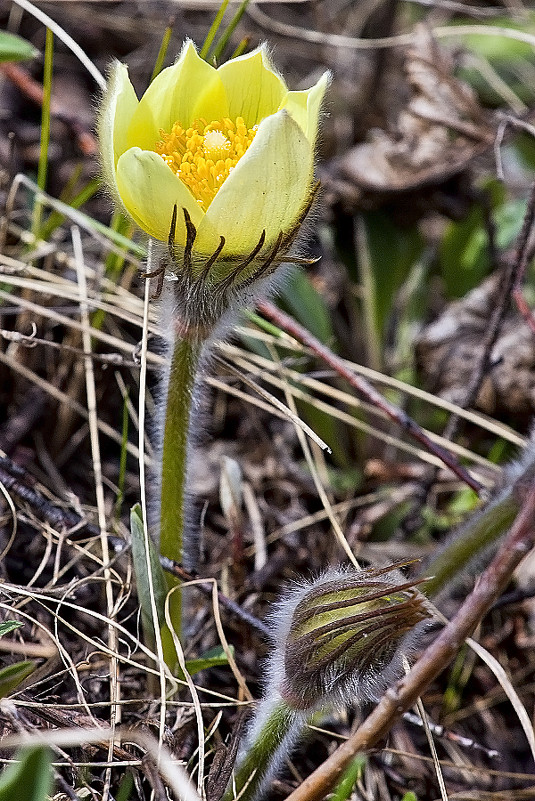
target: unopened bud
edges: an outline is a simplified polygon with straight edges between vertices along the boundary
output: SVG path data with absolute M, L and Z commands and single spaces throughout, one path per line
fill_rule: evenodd
M 428 616 L 425 599 L 415 587 L 416 581 L 405 581 L 395 565 L 384 569 L 373 568 L 354 571 L 330 570 L 314 582 L 297 590 L 281 606 L 287 621 L 281 642 L 284 658 L 283 676 L 279 691 L 287 703 L 295 709 L 308 710 L 322 706 L 327 703 L 370 699 L 383 689 L 394 676 L 402 643 L 407 633 Z

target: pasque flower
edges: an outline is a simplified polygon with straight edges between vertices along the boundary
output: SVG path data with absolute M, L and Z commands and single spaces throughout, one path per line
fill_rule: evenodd
M 198 530 L 187 492 L 188 469 L 198 416 L 195 412 L 199 383 L 196 378 L 216 337 L 222 337 L 239 309 L 269 287 L 269 278 L 282 261 L 303 261 L 288 252 L 314 199 L 314 153 L 322 101 L 330 78 L 326 72 L 310 90 L 292 92 L 272 66 L 265 45 L 214 68 L 199 56 L 192 41 L 187 41 L 174 65 L 160 72 L 139 101 L 123 63 L 113 64 L 101 104 L 98 122 L 102 170 L 109 189 L 117 204 L 155 241 L 167 244 L 168 255 L 163 247 L 150 247 L 146 277 L 160 277 L 157 295 L 162 294 L 166 273 L 168 278 L 161 306 L 161 329 L 167 341 L 170 360 L 162 375 L 162 403 L 158 406 L 161 453 L 156 479 L 157 511 L 152 527 L 163 556 L 194 568 L 199 548 Z M 180 637 L 182 614 L 181 592 L 174 591 L 169 600 L 169 619 Z M 174 644 L 164 645 L 164 660 L 173 671 L 176 661 Z M 166 586 L 175 590 L 176 580 L 168 577 Z M 143 566 L 136 574 L 146 575 Z
M 326 72 L 310 90 L 290 92 L 281 76 L 273 68 L 264 45 L 215 69 L 199 56 L 192 42 L 186 42 L 175 65 L 161 71 L 138 102 L 125 65 L 117 62 L 112 69 L 100 111 L 99 134 L 104 177 L 113 195 L 137 224 L 153 238 L 170 244 L 177 262 L 185 260 L 194 277 L 217 262 L 217 267 L 210 274 L 219 280 L 244 263 L 243 274 L 249 277 L 254 270 L 250 266 L 282 255 L 288 248 L 309 205 L 313 190 L 313 161 L 321 104 L 330 76 Z

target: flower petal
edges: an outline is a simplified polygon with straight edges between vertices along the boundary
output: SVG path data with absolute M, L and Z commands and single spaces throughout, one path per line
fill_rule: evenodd
M 229 115 L 232 120 L 241 115 L 249 129 L 259 123 L 266 117 L 275 113 L 278 109 L 287 92 L 287 88 L 283 80 L 273 68 L 264 45 L 249 54 L 232 59 L 224 64 L 217 70 L 227 94 L 229 106 Z
M 262 230 L 266 231 L 266 247 L 275 242 L 280 232 L 290 232 L 310 192 L 313 170 L 313 154 L 312 149 L 302 130 L 286 111 L 282 110 L 266 119 L 260 126 L 253 143 L 226 180 L 209 207 L 198 229 L 195 250 L 204 254 L 213 253 L 222 235 L 227 240 L 222 254 L 245 256 L 251 252 L 259 240 Z
M 331 73 L 325 72 L 315 85 L 311 89 L 302 91 L 289 91 L 281 104 L 280 108 L 285 108 L 300 126 L 313 146 L 316 139 L 321 108 L 324 96 L 331 80 Z
M 99 115 L 97 126 L 101 157 L 101 164 L 105 180 L 115 197 L 117 193 L 115 177 L 115 168 L 118 158 L 126 148 L 126 131 L 131 118 L 138 104 L 137 98 L 133 87 L 129 79 L 127 66 L 119 62 L 115 62 L 112 66 L 104 93 Z
M 153 149 L 160 136 L 160 128 L 169 133 L 175 122 L 179 121 L 184 128 L 189 127 L 195 118 L 202 116 L 205 111 L 209 109 L 210 120 L 219 119 L 228 115 L 228 105 L 225 92 L 217 71 L 198 55 L 193 43 L 189 41 L 184 46 L 178 59 L 174 65 L 163 70 L 153 81 L 143 96 L 131 120 L 128 132 L 128 147 L 137 146 L 147 150 Z
M 198 227 L 203 217 L 203 212 L 185 184 L 177 177 L 158 154 L 138 148 L 131 148 L 119 158 L 117 166 L 117 186 L 122 201 L 128 212 L 139 226 L 151 236 L 161 241 L 168 241 L 174 205 L 178 206 L 176 242 L 181 245 L 185 245 L 186 233 L 182 209 L 186 208 L 194 224 Z

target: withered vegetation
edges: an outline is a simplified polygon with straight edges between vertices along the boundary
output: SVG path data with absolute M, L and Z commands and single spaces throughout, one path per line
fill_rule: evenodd
M 202 556 L 197 576 L 173 566 L 187 587 L 186 661 L 216 649 L 228 663 L 202 670 L 170 693 L 153 654 L 144 643 L 129 544 L 129 510 L 141 500 L 139 443 L 144 443 L 147 481 L 151 481 L 162 339 L 156 321 L 158 274 L 145 293 L 144 239 L 123 224 L 124 242 L 111 240 L 109 200 L 98 190 L 99 167 L 94 130 L 96 84 L 71 51 L 56 36 L 46 197 L 35 185 L 40 148 L 43 60 L 0 64 L 0 493 L 0 619 L 24 624 L 0 638 L 0 667 L 31 659 L 36 669 L 0 702 L 1 738 L 65 732 L 54 751 L 55 799 L 174 798 L 185 779 L 168 768 L 169 754 L 217 801 L 225 788 L 243 721 L 262 688 L 262 665 L 269 651 L 268 610 L 286 583 L 355 557 L 365 565 L 430 559 L 441 539 L 502 481 L 502 465 L 525 444 L 535 407 L 535 339 L 533 319 L 533 167 L 535 163 L 535 39 L 447 34 L 447 26 L 500 26 L 528 32 L 534 21 L 527 2 L 426 2 L 320 2 L 251 5 L 234 34 L 225 56 L 246 36 L 251 46 L 268 39 L 291 88 L 308 87 L 326 67 L 334 75 L 322 128 L 318 169 L 321 188 L 299 251 L 318 262 L 281 282 L 281 311 L 269 300 L 258 309 L 270 326 L 249 315 L 207 366 L 202 396 L 203 433 L 193 458 L 191 487 L 202 524 Z M 426 690 L 422 699 L 438 754 L 435 762 L 421 719 L 414 714 L 393 722 L 388 735 L 368 750 L 355 785 L 338 799 L 391 801 L 440 798 L 440 772 L 451 800 L 535 798 L 533 760 L 519 708 L 532 719 L 535 681 L 534 560 L 529 554 L 474 636 L 504 669 L 500 678 L 467 644 Z M 88 2 L 39 2 L 103 73 L 112 56 L 126 61 L 139 91 L 148 84 L 165 26 L 173 19 L 168 63 L 186 36 L 202 43 L 217 7 L 201 2 Z M 285 799 L 352 733 L 374 705 L 356 705 L 321 720 L 270 790 L 270 799 Z M 0 23 L 44 51 L 45 27 L 8 0 L 0 5 Z M 440 605 L 451 619 L 487 563 L 481 560 Z M 145 375 L 146 438 L 139 436 L 140 378 Z M 317 434 L 316 442 L 304 435 L 298 417 Z M 4 764 L 14 757 L 5 742 L 0 751 Z M 148 331 L 146 361 L 142 363 L 144 321 Z M 158 741 L 168 748 L 156 768 Z M 287 313 L 310 332 L 292 328 Z M 427 632 L 424 648 L 439 629 Z

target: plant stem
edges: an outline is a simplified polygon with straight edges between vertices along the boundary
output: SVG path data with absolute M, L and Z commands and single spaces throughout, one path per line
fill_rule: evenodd
M 201 347 L 197 339 L 179 338 L 174 343 L 167 388 L 161 474 L 160 552 L 163 556 L 181 563 L 184 557 L 184 535 L 188 446 L 194 385 L 198 366 Z M 181 638 L 182 632 L 182 615 L 181 592 L 175 591 L 170 600 L 170 615 L 177 635 Z M 170 574 L 167 578 L 169 588 L 176 586 L 180 582 Z
M 256 714 L 256 725 L 245 743 L 244 752 L 238 760 L 238 767 L 221 801 L 231 801 L 239 796 L 240 801 L 250 801 L 257 796 L 263 783 L 274 771 L 288 753 L 304 726 L 303 716 L 296 712 L 280 698 L 276 700 L 268 695 L 262 702 Z M 268 710 L 262 709 L 267 704 Z
M 388 689 L 372 712 L 353 734 L 329 757 L 293 792 L 287 797 L 285 801 L 320 801 L 329 792 L 349 763 L 357 753 L 371 748 L 379 740 L 385 737 L 401 714 L 412 706 L 456 655 L 465 639 L 469 637 L 503 591 L 518 565 L 535 543 L 535 481 L 531 475 L 531 486 L 526 487 L 522 508 L 511 529 L 489 566 L 482 572 L 474 589 L 453 618 L 435 640 L 423 652 L 419 659 L 406 676 Z
M 51 102 L 53 62 L 53 50 L 54 38 L 51 30 L 46 27 L 45 52 L 43 84 L 43 94 L 41 124 L 41 136 L 37 183 L 40 189 L 44 190 L 46 186 L 48 167 L 48 157 L 50 134 Z M 40 236 L 42 213 L 42 204 L 40 200 L 36 200 L 33 208 L 32 232 L 36 237 Z
M 474 558 L 483 557 L 486 548 L 494 543 L 508 530 L 522 506 L 521 500 L 516 497 L 512 486 L 506 493 L 475 514 L 458 530 L 454 533 L 451 539 L 425 569 L 425 573 L 432 577 L 422 586 L 422 590 L 428 597 L 434 597 L 457 576 L 463 572 Z

